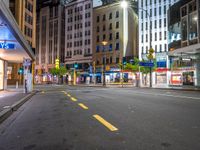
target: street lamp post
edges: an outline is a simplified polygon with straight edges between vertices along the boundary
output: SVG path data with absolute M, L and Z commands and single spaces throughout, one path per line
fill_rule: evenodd
M 106 41 L 102 41 L 103 49 L 103 86 L 106 86 L 105 76 L 106 64 L 106 59 L 105 50 L 105 46 L 106 46 L 108 42 Z

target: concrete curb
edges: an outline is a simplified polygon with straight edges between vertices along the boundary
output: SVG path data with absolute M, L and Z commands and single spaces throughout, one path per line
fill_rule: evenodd
M 4 110 L 0 112 L 0 123 L 1 123 L 6 119 L 15 111 L 21 106 L 34 95 L 39 91 L 33 91 L 33 92 L 24 97 L 15 103 L 9 108 L 5 109 Z
M 105 87 L 98 85 L 99 86 L 91 85 L 69 85 L 67 86 L 76 87 L 89 87 L 104 88 L 135 88 L 147 89 L 151 89 L 166 90 L 170 90 L 185 91 L 200 91 L 200 88 L 192 88 L 194 89 L 190 88 L 192 89 L 186 88 L 175 88 L 171 87 L 167 88 L 153 87 L 152 88 L 148 87 L 137 87 L 130 85 L 128 85 L 124 84 L 123 87 L 120 86 L 122 85 L 116 85 L 118 86 L 112 85 L 106 85 Z

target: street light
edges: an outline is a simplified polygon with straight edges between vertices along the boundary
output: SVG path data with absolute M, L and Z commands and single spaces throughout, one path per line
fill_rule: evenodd
M 121 83 L 123 88 L 124 76 L 123 72 L 124 66 L 124 60 L 126 53 L 127 46 L 128 42 L 128 9 L 127 11 L 128 6 L 128 2 L 126 0 L 122 0 L 120 3 L 120 5 L 123 9 L 123 48 L 122 63 L 122 69 L 121 67 L 122 73 L 122 81 Z
M 105 46 L 109 43 L 106 41 L 102 41 L 103 49 L 103 54 L 104 52 L 103 59 L 103 86 L 106 86 L 105 75 L 106 61 L 105 48 Z

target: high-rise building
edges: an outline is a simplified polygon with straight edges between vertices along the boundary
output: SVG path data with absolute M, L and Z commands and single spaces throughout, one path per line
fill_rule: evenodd
M 11 11 L 17 22 L 20 29 L 26 38 L 32 48 L 35 49 L 36 43 L 36 0 L 10 0 L 9 2 L 9 6 Z
M 173 86 L 185 86 L 183 85 L 189 86 L 193 86 L 200 87 L 200 23 L 199 25 L 200 19 L 200 1 L 198 0 L 181 0 L 169 8 L 169 12 L 168 21 L 169 27 L 168 25 L 169 35 L 169 52 L 168 52 L 170 60 L 170 80 L 169 84 Z
M 61 1 L 56 0 L 48 1 L 43 0 L 45 1 L 38 1 L 37 12 L 37 27 L 36 36 L 37 40 L 36 45 L 36 80 L 37 82 L 48 81 L 52 81 L 52 77 L 49 73 L 51 69 L 55 67 L 55 62 L 58 58 L 61 65 L 64 61 L 64 56 L 65 40 L 64 42 L 65 36 L 65 25 L 64 7 L 61 2 Z
M 87 71 L 92 61 L 92 29 L 93 5 L 92 0 L 81 0 L 77 1 L 74 1 L 69 3 L 65 5 L 65 19 L 66 17 L 65 24 L 66 29 L 65 44 L 65 63 L 69 69 L 74 68 L 74 64 L 77 63 L 78 65 L 78 69 L 82 72 Z
M 138 57 L 138 43 L 137 39 L 138 33 L 137 28 L 138 30 L 138 18 L 135 12 L 131 7 L 123 8 L 121 7 L 120 3 L 111 3 L 94 8 L 93 13 L 93 61 L 95 65 L 96 78 L 97 82 L 102 82 L 102 72 L 106 70 L 106 82 L 119 82 L 122 76 L 121 72 L 121 68 L 119 64 L 123 62 L 123 58 L 127 60 L 127 62 L 135 57 Z M 124 72 L 124 75 L 127 79 L 130 78 L 130 74 Z
M 167 12 L 169 7 L 173 4 L 179 0 L 138 0 L 139 22 L 139 56 L 140 60 L 145 59 L 147 60 L 147 55 L 150 48 L 150 44 L 151 42 L 152 47 L 155 51 L 155 58 L 157 62 L 158 71 L 156 71 L 153 75 L 153 85 L 156 86 L 163 86 L 168 84 L 169 80 L 168 68 L 170 67 L 168 65 L 169 63 L 167 54 L 168 50 L 168 41 L 167 43 L 168 37 L 168 25 Z M 142 84 L 143 86 L 143 81 Z

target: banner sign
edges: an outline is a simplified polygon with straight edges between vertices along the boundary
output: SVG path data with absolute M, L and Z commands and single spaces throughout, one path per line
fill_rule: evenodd
M 12 43 L 0 42 L 0 48 L 3 49 L 15 49 L 15 44 Z

